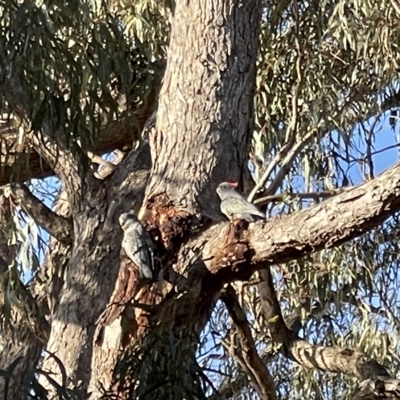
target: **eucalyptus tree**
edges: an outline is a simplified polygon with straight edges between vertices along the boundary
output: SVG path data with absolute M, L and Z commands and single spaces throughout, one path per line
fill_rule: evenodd
M 328 398 L 361 399 L 398 395 L 398 338 L 398 211 L 400 207 L 400 164 L 394 164 L 380 175 L 375 174 L 379 156 L 397 147 L 399 7 L 395 1 L 336 0 L 321 2 L 239 0 L 67 2 L 2 0 L 0 27 L 1 189 L 0 247 L 1 289 L 1 392 L 4 398 L 85 398 L 191 399 L 254 398 L 271 399 Z M 154 245 L 157 280 L 140 285 L 137 269 L 121 248 L 123 232 L 118 222 L 121 213 L 134 212 L 150 235 Z M 267 221 L 228 223 L 222 214 L 216 188 L 223 181 L 238 182 L 242 192 L 268 215 Z

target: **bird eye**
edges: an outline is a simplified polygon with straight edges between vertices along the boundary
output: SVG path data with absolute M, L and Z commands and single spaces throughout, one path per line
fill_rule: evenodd
M 172 218 L 172 222 L 174 222 L 176 224 L 180 223 L 182 219 L 181 217 L 176 215 L 177 216 L 173 216 Z

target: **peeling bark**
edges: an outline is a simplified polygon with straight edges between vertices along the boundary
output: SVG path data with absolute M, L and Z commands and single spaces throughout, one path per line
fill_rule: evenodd
M 160 399 L 181 399 L 190 398 L 205 399 L 202 384 L 203 377 L 196 362 L 195 355 L 198 343 L 198 337 L 206 324 L 220 288 L 207 285 L 208 274 L 204 273 L 204 277 L 192 282 L 192 285 L 174 296 L 167 296 L 163 302 L 151 309 L 146 322 L 147 328 L 141 342 L 136 341 L 131 348 L 119 362 L 115 374 L 115 378 L 119 386 L 118 391 L 122 397 L 127 399 L 138 398 L 145 400 Z

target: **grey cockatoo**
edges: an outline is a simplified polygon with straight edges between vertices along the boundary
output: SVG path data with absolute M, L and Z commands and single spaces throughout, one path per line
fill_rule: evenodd
M 119 222 L 124 232 L 123 240 L 121 245 L 129 259 L 138 267 L 139 276 L 143 279 L 151 279 L 155 278 L 154 269 L 154 250 L 153 243 L 148 232 L 143 227 L 133 213 L 122 213 L 119 218 Z
M 222 213 L 231 221 L 235 219 L 242 219 L 250 222 L 254 221 L 253 215 L 265 218 L 265 214 L 258 210 L 256 206 L 249 202 L 239 193 L 234 189 L 237 187 L 237 183 L 224 182 L 219 184 L 216 191 L 221 200 L 220 208 Z

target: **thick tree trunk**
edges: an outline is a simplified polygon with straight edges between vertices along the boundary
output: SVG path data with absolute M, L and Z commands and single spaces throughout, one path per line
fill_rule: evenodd
M 172 217 L 193 215 L 198 212 L 215 219 L 221 218 L 214 188 L 223 180 L 238 180 L 247 167 L 247 153 L 251 129 L 252 105 L 255 80 L 255 66 L 258 44 L 258 28 L 261 12 L 261 2 L 257 0 L 242 4 L 238 1 L 203 1 L 197 2 L 178 1 L 176 5 L 167 68 L 160 96 L 156 127 L 150 135 L 150 145 L 153 163 L 149 185 L 146 190 L 144 221 L 161 232 L 164 272 L 173 264 L 176 272 L 190 271 L 184 290 L 177 295 L 171 290 L 168 295 L 170 299 L 151 309 L 150 318 L 144 318 L 148 327 L 142 345 L 135 343 L 134 349 L 123 358 L 116 373 L 119 383 L 118 392 L 124 391 L 126 398 L 160 399 L 177 398 L 204 398 L 200 375 L 195 360 L 198 336 L 204 327 L 220 287 L 219 282 L 214 282 L 200 260 L 189 261 L 187 256 L 176 262 L 175 255 L 182 242 L 182 220 Z M 165 297 L 170 289 L 165 285 L 161 290 Z
M 243 3 L 235 0 L 203 1 L 196 2 L 178 1 L 176 5 L 166 72 L 159 100 L 156 126 L 149 137 L 153 164 L 149 185 L 146 190 L 144 221 L 155 230 L 159 229 L 163 247 L 163 266 L 165 271 L 173 265 L 178 273 L 190 271 L 183 293 L 168 292 L 168 300 L 153 308 L 148 322 L 148 332 L 140 348 L 127 356 L 120 364 L 119 379 L 129 386 L 125 391 L 127 398 L 156 399 L 183 398 L 204 398 L 201 375 L 194 359 L 199 337 L 221 287 L 218 281 L 214 281 L 200 259 L 189 262 L 187 256 L 176 262 L 176 254 L 183 241 L 183 234 L 190 224 L 182 224 L 182 219 L 197 213 L 216 219 L 221 218 L 215 188 L 222 180 L 239 180 L 247 167 L 248 146 L 251 135 L 252 106 L 255 81 L 255 64 L 258 46 L 258 26 L 261 14 L 261 1 L 255 0 Z M 161 290 L 166 295 L 168 287 Z M 124 368 L 127 364 L 131 367 L 128 371 Z
M 106 362 L 99 373 L 99 362 L 109 358 L 114 359 L 113 368 L 115 364 L 115 356 L 119 350 L 119 345 L 112 349 L 113 355 L 105 348 L 97 346 L 95 342 L 96 322 L 106 306 L 112 294 L 119 267 L 119 256 L 122 233 L 118 225 L 118 212 L 125 212 L 131 210 L 138 210 L 143 198 L 144 188 L 150 165 L 148 146 L 144 146 L 122 163 L 118 173 L 114 173 L 107 182 L 90 180 L 88 184 L 89 193 L 84 191 L 86 196 L 80 198 L 78 202 L 70 204 L 74 227 L 73 244 L 71 256 L 64 272 L 64 283 L 59 294 L 59 300 L 54 312 L 50 337 L 47 349 L 50 353 L 54 353 L 63 364 L 68 377 L 68 385 L 86 393 L 89 386 L 94 389 L 94 394 L 99 395 L 99 383 L 105 383 L 103 379 L 99 379 L 106 371 L 111 377 L 111 366 Z M 53 379 L 60 383 L 62 379 L 62 372 L 56 359 L 50 355 L 46 355 L 43 365 L 43 370 L 54 373 Z M 46 382 L 46 377 L 42 376 L 41 381 L 48 389 L 52 385 Z M 97 384 L 89 384 L 94 375 Z
M 107 213 L 106 193 L 104 188 L 100 185 L 91 193 L 87 193 L 87 200 L 72 206 L 74 230 L 74 237 L 73 248 L 69 262 L 65 272 L 65 282 L 59 294 L 59 302 L 54 314 L 51 332 L 47 348 L 49 352 L 57 355 L 64 365 L 70 384 L 81 389 L 85 392 L 90 378 L 90 365 L 92 357 L 92 340 L 96 320 L 106 304 L 112 290 L 108 282 L 114 282 L 118 268 L 118 251 L 117 246 L 111 247 L 110 244 L 117 235 L 110 229 L 106 229 L 104 223 Z M 50 355 L 46 354 L 43 369 L 61 374 L 56 360 Z
M 199 212 L 212 218 L 220 218 L 215 188 L 223 180 L 238 180 L 247 166 L 247 153 L 251 131 L 252 108 L 255 79 L 255 66 L 258 44 L 258 26 L 261 14 L 261 0 L 254 0 L 243 3 L 237 0 L 225 0 L 189 2 L 181 0 L 176 5 L 167 69 L 161 94 L 156 127 L 150 138 L 153 166 L 144 209 L 151 210 L 144 219 L 159 228 L 162 234 L 162 262 L 167 275 L 183 239 L 178 233 L 188 228 L 172 217 L 184 210 L 186 216 Z M 148 164 L 142 162 L 146 152 L 140 148 L 141 157 L 130 165 L 121 164 L 111 177 L 103 182 L 94 180 L 89 173 L 78 178 L 79 170 L 68 160 L 59 173 L 69 193 L 74 230 L 71 256 L 64 275 L 65 279 L 54 314 L 47 350 L 56 355 L 65 367 L 69 386 L 93 393 L 91 398 L 99 398 L 102 387 L 110 390 L 111 372 L 125 338 L 124 316 L 106 328 L 99 345 L 96 324 L 112 295 L 119 267 L 119 256 L 122 233 L 117 224 L 117 213 L 139 208 L 146 181 Z M 204 397 L 195 357 L 198 336 L 206 322 L 221 284 L 213 282 L 204 266 L 200 274 L 196 265 L 202 261 L 187 262 L 187 257 L 175 266 L 179 272 L 190 269 L 185 288 L 177 295 L 170 285 L 155 285 L 150 290 L 151 303 L 159 303 L 155 295 L 169 296 L 159 306 L 153 307 L 150 317 L 136 314 L 136 324 L 146 324 L 133 335 L 136 341 L 129 346 L 143 351 L 139 364 L 132 364 L 135 357 L 123 358 L 114 374 L 114 381 L 119 379 L 118 391 L 123 389 L 126 396 L 156 399 Z M 46 355 L 42 369 L 55 373 L 56 381 L 61 382 L 62 374 L 56 360 Z M 129 198 L 123 193 L 127 189 L 136 191 L 138 197 Z M 109 213 L 113 200 L 117 205 L 116 214 Z M 123 369 L 126 358 L 133 373 Z M 73 174 L 66 174 L 69 167 Z M 50 152 L 45 155 L 51 159 Z
M 151 180 L 146 192 L 147 200 L 154 200 L 159 194 L 165 194 L 164 203 L 171 199 L 174 207 L 193 215 L 197 210 L 214 219 L 221 219 L 215 192 L 217 184 L 225 180 L 237 181 L 247 169 L 248 147 L 252 131 L 252 110 L 258 46 L 258 29 L 261 12 L 261 0 L 215 0 L 187 1 L 179 0 L 176 5 L 166 70 L 160 95 L 156 128 L 151 137 L 151 154 L 154 161 Z

